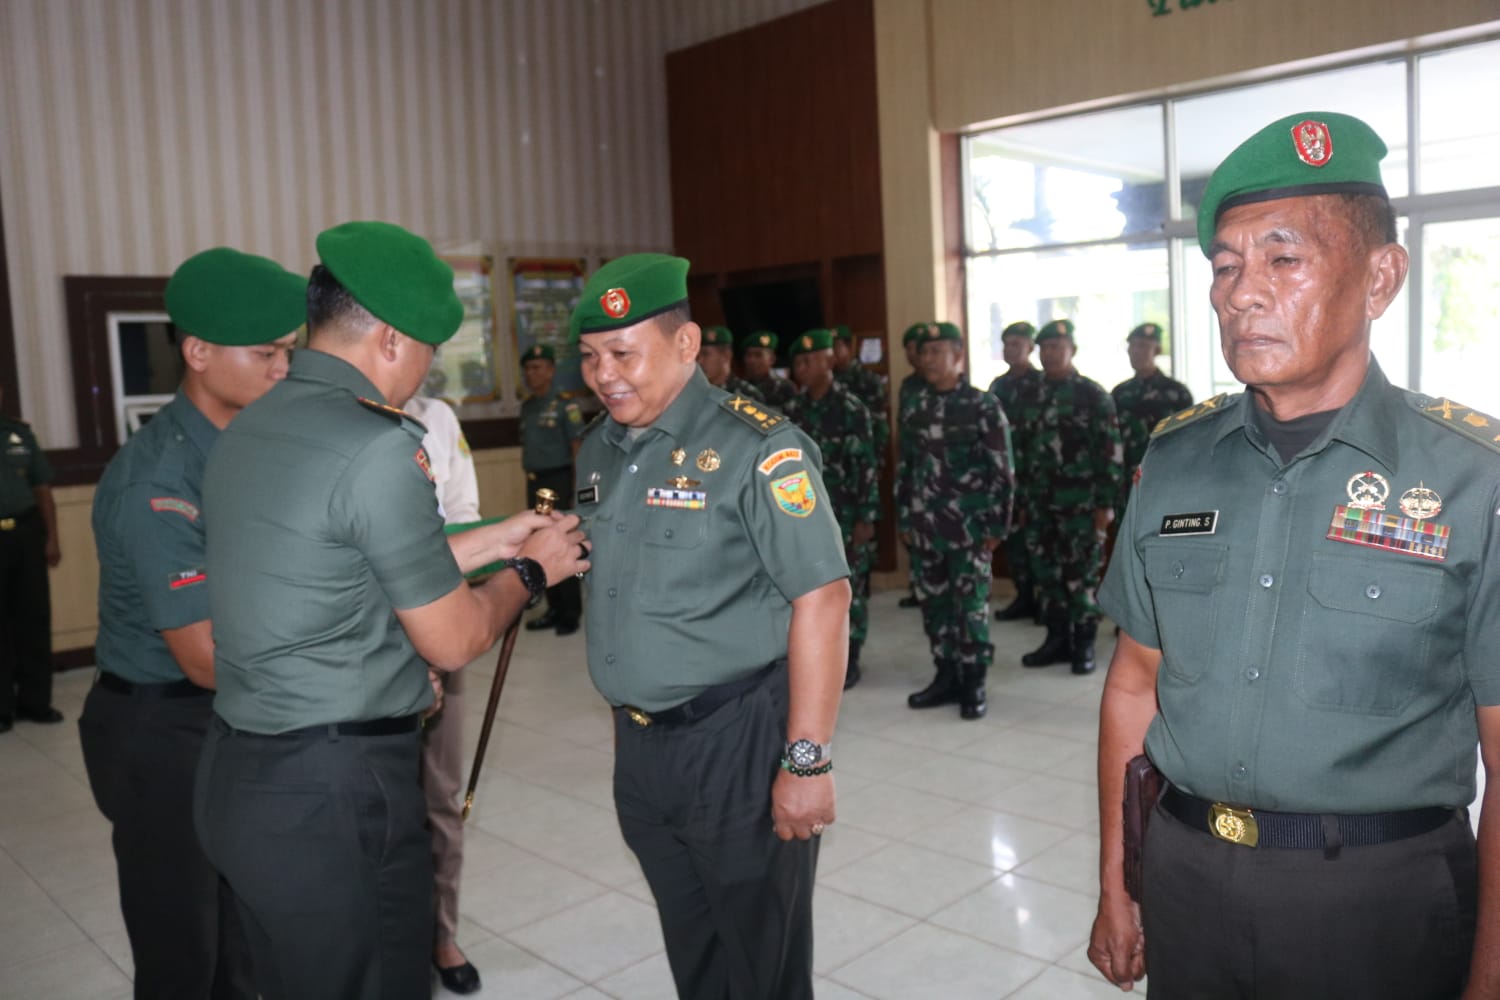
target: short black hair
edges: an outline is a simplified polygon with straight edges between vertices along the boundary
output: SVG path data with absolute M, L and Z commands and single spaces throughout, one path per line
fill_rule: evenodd
M 688 303 L 685 301 L 661 312 L 652 317 L 658 324 L 661 331 L 665 334 L 670 334 L 682 325 L 692 321 Z
M 327 326 L 346 326 L 364 328 L 375 318 L 353 296 L 323 264 L 314 265 L 310 274 L 307 289 L 307 328 L 310 335 Z
M 1343 204 L 1352 235 L 1362 242 L 1360 249 L 1371 249 L 1398 241 L 1398 232 L 1395 211 L 1388 197 L 1378 194 L 1342 193 L 1338 195 Z

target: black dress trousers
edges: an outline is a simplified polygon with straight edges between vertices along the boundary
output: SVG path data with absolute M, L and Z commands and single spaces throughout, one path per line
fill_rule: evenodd
M 46 530 L 40 511 L 35 508 L 9 519 L 14 522 L 10 530 L 0 530 L 0 717 L 11 718 L 21 711 L 39 715 L 51 707 L 52 685 L 50 590 L 45 550 Z

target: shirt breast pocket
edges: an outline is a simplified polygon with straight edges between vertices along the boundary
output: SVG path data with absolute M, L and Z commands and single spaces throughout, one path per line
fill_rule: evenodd
M 1308 600 L 1302 622 L 1295 679 L 1296 694 L 1308 707 L 1355 714 L 1395 716 L 1411 701 L 1420 680 L 1428 670 L 1432 633 L 1431 620 L 1438 610 L 1444 574 L 1439 567 L 1409 564 L 1396 554 L 1374 554 L 1366 558 L 1320 553 L 1313 555 L 1308 584 Z
M 667 508 L 648 508 L 646 512 L 639 570 L 637 600 L 642 608 L 682 613 L 700 606 L 709 560 L 705 545 L 708 512 L 704 510 L 683 510 Z
M 1164 668 L 1174 679 L 1189 683 L 1197 681 L 1207 670 L 1212 656 L 1222 580 L 1229 550 L 1226 545 L 1206 542 L 1153 542 L 1144 544 L 1143 558 L 1147 582 L 1152 592 Z

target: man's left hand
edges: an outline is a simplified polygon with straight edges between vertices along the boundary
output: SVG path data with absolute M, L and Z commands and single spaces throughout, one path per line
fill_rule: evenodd
M 772 816 L 776 835 L 783 840 L 797 839 L 806 840 L 814 836 L 813 827 L 819 825 L 819 832 L 835 820 L 835 787 L 831 773 L 810 777 L 800 777 L 784 770 L 776 776 L 772 791 Z

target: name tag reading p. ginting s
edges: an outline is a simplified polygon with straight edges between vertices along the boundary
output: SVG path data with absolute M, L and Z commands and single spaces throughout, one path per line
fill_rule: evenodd
M 1218 510 L 1191 513 L 1169 514 L 1163 516 L 1159 533 L 1160 536 L 1192 535 L 1211 535 L 1215 533 L 1219 514 Z

